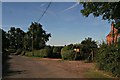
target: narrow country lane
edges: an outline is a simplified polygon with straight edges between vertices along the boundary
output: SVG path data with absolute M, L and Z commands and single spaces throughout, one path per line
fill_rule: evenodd
M 91 63 L 85 63 L 81 61 L 63 61 L 59 59 L 42 58 L 36 58 L 21 56 L 10 55 L 11 60 L 10 58 L 9 62 L 10 66 L 9 70 L 10 70 L 7 75 L 6 78 L 84 78 L 84 73 L 90 69 L 92 69 L 94 65 Z

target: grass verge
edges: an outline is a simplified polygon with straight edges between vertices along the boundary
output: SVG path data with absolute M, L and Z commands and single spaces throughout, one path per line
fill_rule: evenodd
M 94 70 L 90 70 L 86 72 L 85 73 L 84 75 L 88 78 L 104 78 L 104 80 L 107 80 L 109 77 L 109 80 L 112 80 L 114 78 L 107 73 L 102 71 Z

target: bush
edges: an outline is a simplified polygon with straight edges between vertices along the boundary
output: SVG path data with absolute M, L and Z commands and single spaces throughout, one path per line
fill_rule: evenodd
M 22 51 L 22 49 L 18 49 L 15 54 L 16 55 L 20 55 Z
M 51 57 L 52 53 L 52 48 L 48 47 L 45 47 L 45 48 L 38 50 L 34 50 L 34 52 L 30 51 L 32 52 L 25 52 L 21 53 L 26 55 L 24 56 L 31 56 L 32 58 L 32 56 L 44 58 L 49 57 Z
M 109 46 L 107 46 L 107 45 L 103 43 L 100 47 L 100 48 L 97 55 L 96 56 L 97 67 L 102 70 L 108 71 L 113 73 L 114 76 L 118 76 L 119 78 L 120 74 L 120 61 L 119 63 L 120 58 L 120 54 L 117 47 L 113 45 Z
M 35 50 L 34 52 L 34 56 L 37 57 L 39 57 L 40 50 Z
M 50 57 L 50 54 L 53 54 L 50 52 L 52 52 L 50 48 L 43 48 L 45 49 L 41 49 L 39 55 L 41 57 L 45 57 L 43 58 Z
M 33 55 L 33 53 L 31 52 L 26 52 L 25 55 L 26 56 L 32 57 Z
M 71 46 L 65 46 L 65 47 L 61 49 L 61 53 L 62 59 L 67 60 L 75 60 L 75 53 Z
M 25 55 L 26 51 L 23 50 L 20 55 L 22 56 Z
M 67 51 L 63 51 L 61 52 L 62 58 L 62 59 L 67 60 L 75 60 L 75 52 L 72 50 L 65 50 Z
M 56 58 L 61 58 L 61 51 L 62 47 L 54 47 L 53 50 L 53 57 Z
M 86 38 L 84 38 L 86 39 L 81 42 L 81 53 L 82 59 L 83 59 L 89 62 L 92 61 L 92 53 L 91 55 L 92 51 L 95 55 L 97 53 L 95 53 L 98 47 L 96 41 L 92 40 L 92 38 L 88 38 L 90 37 Z
M 46 49 L 41 49 L 39 52 L 39 57 L 45 58 L 48 57 L 48 50 Z
M 11 53 L 15 53 L 16 51 L 16 49 L 8 49 L 8 52 Z

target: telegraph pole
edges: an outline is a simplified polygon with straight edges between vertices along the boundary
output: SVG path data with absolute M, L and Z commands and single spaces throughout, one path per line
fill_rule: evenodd
M 34 38 L 33 31 L 33 25 L 32 28 L 32 53 L 34 57 L 34 40 L 33 42 Z

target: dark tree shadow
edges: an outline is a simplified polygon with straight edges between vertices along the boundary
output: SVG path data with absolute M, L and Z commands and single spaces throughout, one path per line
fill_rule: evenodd
M 22 74 L 28 70 L 17 70 L 15 71 L 9 70 L 6 75 L 6 76 L 10 76 L 20 74 Z
M 9 57 L 9 53 L 7 51 L 3 51 L 2 56 L 2 78 L 4 78 L 7 74 L 7 72 L 9 71 L 10 63 L 9 65 L 8 60 L 12 59 Z
M 9 60 L 13 58 L 11 57 L 10 57 L 8 52 L 4 52 L 4 55 L 2 55 L 2 76 L 3 80 L 5 78 L 7 78 L 7 76 L 10 76 L 24 73 L 26 70 L 13 70 L 15 71 L 11 70 L 10 69 L 10 65 Z

